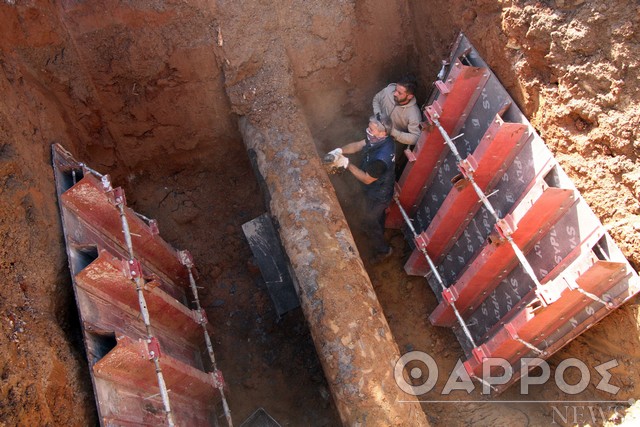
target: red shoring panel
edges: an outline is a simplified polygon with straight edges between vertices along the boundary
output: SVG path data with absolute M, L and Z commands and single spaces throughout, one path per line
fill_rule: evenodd
M 125 335 L 133 339 L 143 339 L 147 337 L 146 329 L 139 310 L 138 311 L 116 300 L 110 300 L 107 294 L 99 292 L 92 292 L 83 287 L 76 286 L 76 296 L 77 304 L 82 315 L 82 323 L 87 334 L 85 338 L 85 345 L 92 364 L 103 356 L 100 347 L 94 348 L 94 344 L 99 344 L 98 336 L 113 335 L 117 336 Z M 150 318 L 152 332 L 161 344 L 164 352 L 192 366 L 202 367 L 202 328 L 194 323 L 193 330 L 185 334 L 175 333 L 171 328 L 172 324 L 164 325 Z M 149 300 L 147 305 L 149 309 Z
M 416 247 L 405 265 L 405 271 L 411 275 L 425 275 L 429 268 L 424 256 L 418 246 L 422 242 L 427 242 L 426 249 L 432 260 L 437 264 L 455 242 L 455 238 L 468 224 L 480 207 L 481 203 L 474 189 L 467 180 L 462 180 L 457 182 L 448 194 L 429 226 L 420 236 L 420 242 L 416 241 Z M 506 123 L 497 115 L 481 140 L 478 146 L 472 155 L 465 159 L 465 163 L 471 165 L 475 171 L 471 172 L 478 186 L 484 191 L 492 187 L 511 163 L 525 140 L 524 136 L 528 126 L 518 123 Z M 460 167 L 463 176 L 469 172 L 465 166 Z
M 455 270 L 444 272 L 450 281 L 458 280 L 441 295 L 443 301 L 431 316 L 433 324 L 456 327 L 451 304 L 455 303 L 468 322 L 472 339 L 456 331 L 462 346 L 473 355 L 463 366 L 470 376 L 481 376 L 483 367 L 488 365 L 486 358 L 505 357 L 515 369 L 511 382 L 498 386 L 500 392 L 521 377 L 519 359 L 534 355 L 544 360 L 640 291 L 640 280 L 635 272 L 556 162 L 542 140 L 533 132 L 530 139 L 531 145 L 519 154 L 513 168 L 499 186 L 502 195 L 494 205 L 499 212 L 506 211 L 514 194 L 523 194 L 506 217 L 498 221 L 495 234 L 481 242 L 487 228 L 464 233 L 468 246 L 448 247 L 468 225 L 477 204 L 470 208 L 454 198 L 462 191 L 459 186 L 444 196 L 442 187 L 436 187 L 438 200 L 446 196 L 428 227 L 414 242 L 420 248 L 425 248 L 436 263 L 444 261 L 438 255 L 452 254 L 441 267 Z M 436 138 L 425 128 L 409 165 L 397 186 L 401 205 L 415 220 L 416 209 L 447 153 L 436 144 L 427 145 L 427 138 Z M 518 263 L 512 248 L 503 238 L 509 234 L 528 257 L 535 274 L 543 278 L 539 289 L 528 291 L 535 280 L 519 279 L 526 272 L 521 269 L 514 271 Z M 467 63 L 486 67 L 478 53 L 461 33 L 451 54 L 451 58 L 467 55 Z M 426 260 L 420 251 L 413 251 L 407 274 L 423 275 L 428 272 Z M 493 94 L 504 96 L 506 92 L 492 73 L 483 86 Z M 512 122 L 528 124 L 526 117 L 513 104 L 507 115 Z M 485 295 L 491 295 L 495 310 L 489 315 L 477 310 Z M 426 112 L 444 116 L 441 105 L 435 101 Z M 410 173 L 422 166 L 419 162 L 421 154 L 426 160 L 426 166 L 421 170 L 422 180 Z M 440 96 L 455 92 L 440 83 L 435 84 Z M 473 152 L 473 157 L 462 163 L 463 174 L 478 156 Z M 515 275 L 513 282 L 500 284 L 510 273 Z M 493 327 L 483 335 L 486 325 L 479 324 L 485 321 Z M 461 120 L 471 120 L 468 110 Z M 435 153 L 425 154 L 423 148 L 433 149 Z M 391 222 L 399 220 L 391 218 L 386 225 L 392 228 Z M 476 342 L 477 348 L 470 348 L 470 341 Z M 448 134 L 453 136 L 458 132 L 447 129 Z M 460 223 L 455 225 L 453 214 Z M 437 293 L 437 286 L 430 284 Z
M 158 379 L 149 352 L 151 348 L 158 354 L 176 425 L 204 426 L 216 424 L 216 406 L 222 398 L 214 386 L 224 383 L 220 374 L 203 372 L 203 333 L 198 313 L 181 304 L 189 287 L 188 272 L 180 260 L 177 251 L 160 238 L 154 222 L 145 223 L 130 208 L 125 208 L 136 259 L 132 264 L 122 261 L 130 257 L 124 240 L 123 227 L 116 199 L 125 196 L 120 189 L 112 189 L 107 177 L 95 178 L 98 174 L 77 161 L 59 145 L 53 145 L 53 161 L 58 195 L 70 268 L 83 331 L 101 425 L 167 425 L 169 420 L 165 412 L 165 400 L 160 396 Z M 147 343 L 148 332 L 142 319 L 135 285 L 131 279 L 133 272 L 144 279 L 144 294 L 150 317 L 152 339 Z M 118 341 L 116 348 L 111 348 L 113 335 Z
M 93 366 L 94 372 L 97 377 L 120 383 L 127 384 L 129 388 L 148 390 L 158 389 L 154 365 L 150 360 L 148 344 L 143 340 L 135 341 L 126 336 L 121 336 L 117 338 L 117 346 Z M 212 375 L 199 370 L 177 360 L 163 353 L 160 358 L 167 386 L 173 393 L 188 396 L 197 400 L 207 400 L 218 394 Z
M 131 312 L 139 314 L 139 303 L 135 285 L 126 275 L 126 262 L 113 256 L 106 251 L 101 251 L 97 259 L 75 276 L 76 284 L 90 294 L 97 296 L 106 301 L 118 302 L 129 308 Z M 202 331 L 198 324 L 198 313 L 188 308 L 157 287 L 157 283 L 152 281 L 145 285 L 145 297 L 149 314 L 152 320 L 152 325 L 170 331 L 170 335 L 191 342 L 198 342 L 202 337 Z M 111 311 L 114 309 L 106 306 L 106 309 Z
M 168 426 L 160 396 L 154 391 L 127 388 L 121 384 L 114 383 L 97 377 L 94 379 L 99 385 L 97 389 L 99 399 L 104 402 L 109 402 L 110 396 L 113 404 L 102 407 L 103 413 L 101 419 L 101 425 L 107 427 Z M 215 414 L 208 402 L 206 406 L 201 402 L 175 394 L 169 391 L 176 426 L 196 426 L 209 427 L 215 424 Z
M 463 123 L 466 116 L 465 112 L 473 106 L 490 74 L 487 69 L 462 65 L 460 61 L 456 60 L 445 83 L 449 93 L 441 92 L 439 98 L 429 107 L 438 110 L 440 123 L 449 134 L 455 133 Z M 411 216 L 414 212 L 416 204 L 420 199 L 437 169 L 436 165 L 448 149 L 440 132 L 435 128 L 423 129 L 412 153 L 416 160 L 408 162 L 398 183 L 400 188 L 399 199 L 402 206 Z M 398 207 L 392 202 L 386 221 L 386 228 L 400 228 L 405 223 Z
M 500 328 L 486 343 L 481 345 L 481 351 L 473 351 L 476 356 L 482 354 L 482 357 L 472 357 L 463 364 L 470 375 L 481 376 L 484 358 L 502 358 L 513 364 L 532 350 L 516 339 L 520 339 L 535 346 L 542 341 L 593 301 L 577 290 L 570 287 L 570 283 L 574 282 L 585 291 L 600 297 L 625 277 L 626 263 L 603 261 L 599 260 L 592 254 L 588 254 L 575 262 L 559 277 L 542 285 L 553 287 L 559 298 L 547 306 L 532 291 L 523 301 L 529 301 L 527 305 L 522 304 L 515 308 L 513 313 L 509 313 L 510 321 Z M 570 341 L 575 336 L 571 334 L 555 342 L 553 348 L 541 348 L 546 352 L 542 357 L 546 358 Z M 611 298 L 612 307 L 601 307 L 606 311 L 622 303 L 625 295 L 620 298 Z M 594 323 L 590 321 L 586 321 L 575 327 L 581 331 Z M 506 385 L 500 385 L 501 389 L 505 389 L 513 382 L 519 379 L 519 375 Z
M 87 174 L 76 184 L 60 196 L 64 208 L 68 209 L 88 223 L 99 229 L 102 234 L 109 236 L 122 248 L 126 248 L 124 239 L 119 211 L 112 200 L 111 194 L 106 191 L 101 182 L 91 174 Z M 125 208 L 125 213 L 128 221 L 136 257 L 147 261 L 176 284 L 186 288 L 189 284 L 187 271 L 180 261 L 176 251 L 170 246 L 148 225 L 129 208 Z
M 561 298 L 570 283 L 599 261 L 592 249 L 605 233 L 603 227 L 590 211 L 591 215 L 583 214 L 581 220 L 580 243 L 555 267 L 540 281 L 543 285 L 540 290 L 533 290 L 528 294 L 488 332 L 482 337 L 481 342 L 486 343 L 505 333 L 509 334 L 503 326 L 509 324 L 516 316 L 520 315 L 522 310 L 529 308 L 536 309 L 542 306 L 549 306 Z M 478 354 L 483 354 L 487 357 L 502 357 L 491 355 L 492 348 L 482 344 L 479 351 L 473 350 Z
M 143 340 L 133 340 L 125 336 L 117 337 L 117 346 L 92 367 L 96 380 L 101 382 L 101 390 L 105 391 L 112 388 L 116 393 L 100 397 L 107 400 L 102 402 L 103 417 L 116 419 L 127 418 L 132 422 L 149 412 L 145 401 L 150 397 L 156 397 L 159 392 L 153 363 L 150 362 L 150 346 Z M 213 375 L 203 372 L 162 353 L 160 360 L 164 377 L 174 408 L 176 425 L 211 425 L 211 420 L 203 418 L 208 411 L 202 409 L 211 407 L 213 402 L 220 401 L 220 395 L 216 387 Z M 124 405 L 120 398 L 121 390 L 126 390 L 130 397 L 128 405 Z M 166 419 L 162 410 L 158 411 L 160 424 L 164 424 Z M 151 418 L 154 418 L 154 411 L 151 411 Z M 114 386 L 108 387 L 108 382 Z
M 453 310 L 449 301 L 450 297 L 455 298 L 455 305 L 464 319 L 484 300 L 485 296 L 490 294 L 505 276 L 518 264 L 518 260 L 511 246 L 504 241 L 493 238 L 489 238 L 480 250 L 478 254 L 466 268 L 456 283 L 448 288 L 448 294 L 436 308 L 430 316 L 432 324 L 440 326 L 454 326 L 456 319 Z M 539 179 L 531 189 L 515 206 L 510 216 L 516 228 L 512 237 L 519 248 L 526 254 L 534 244 L 560 217 L 576 199 L 575 190 L 548 187 L 544 180 Z
M 601 309 L 595 309 L 593 313 L 581 323 L 576 326 L 563 336 L 562 339 L 552 343 L 546 350 L 546 358 L 551 356 L 578 336 L 593 326 L 609 314 L 614 309 L 619 307 L 640 291 L 640 283 L 637 276 L 629 270 L 627 263 L 623 263 L 627 268 L 621 279 L 612 278 L 608 279 L 614 282 L 614 288 L 610 288 L 607 292 L 608 296 L 605 300 L 610 301 L 613 307 L 611 308 L 600 305 Z M 504 384 L 496 387 L 497 392 L 501 393 L 514 383 L 520 379 L 524 372 L 516 369 L 510 381 Z M 533 370 L 536 365 L 531 365 L 528 370 Z M 617 293 L 612 292 L 615 287 Z

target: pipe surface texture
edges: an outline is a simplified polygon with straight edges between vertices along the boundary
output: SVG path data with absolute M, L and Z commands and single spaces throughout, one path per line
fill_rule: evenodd
M 330 182 L 315 152 L 310 135 L 302 137 L 302 129 L 294 134 L 257 126 L 247 116 L 240 118 L 240 127 L 247 148 L 255 153 L 258 167 L 269 189 L 271 214 L 279 221 L 281 239 L 291 262 L 298 284 L 297 291 L 331 390 L 344 425 L 386 425 L 411 426 L 426 425 L 424 414 L 417 403 L 401 403 L 397 401 L 416 399 L 402 393 L 394 379 L 393 372 L 394 366 L 400 355 L 369 278 L 364 268 Z
M 331 391 L 343 424 L 350 426 L 428 426 L 426 418 L 418 402 L 400 403 L 417 399 L 402 392 L 394 380 L 394 366 L 400 354 L 353 239 L 331 183 L 319 159 L 305 118 L 298 103 L 285 48 L 273 39 L 268 45 L 268 51 L 251 55 L 256 61 L 242 61 L 239 57 L 247 46 L 228 44 L 223 49 L 226 85 L 233 111 L 239 115 L 239 125 L 246 147 L 255 161 L 268 190 L 270 212 L 279 222 L 279 233 L 297 279 L 297 292 Z

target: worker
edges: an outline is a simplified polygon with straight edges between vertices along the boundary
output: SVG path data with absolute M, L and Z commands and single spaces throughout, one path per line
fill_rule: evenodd
M 391 255 L 393 249 L 384 241 L 384 226 L 387 209 L 393 197 L 394 185 L 394 167 L 395 161 L 394 142 L 390 135 L 392 123 L 388 116 L 382 114 L 378 117 L 372 116 L 369 121 L 365 138 L 328 152 L 329 157 L 333 156 L 333 162 L 334 166 L 348 170 L 355 178 L 363 184 L 365 197 L 364 220 L 364 230 L 370 241 L 373 253 L 372 262 L 377 263 Z M 362 151 L 363 157 L 360 167 L 355 166 L 345 155 L 354 154 Z
M 422 118 L 421 113 L 415 98 L 415 93 L 417 85 L 415 79 L 409 76 L 405 76 L 397 82 L 390 84 L 375 95 L 373 99 L 373 109 L 374 115 L 384 114 L 390 118 L 393 126 L 390 135 L 396 142 L 395 152 L 396 156 L 396 177 L 399 178 L 407 162 L 407 158 L 404 154 L 404 150 L 416 144 L 420 133 L 420 123 Z

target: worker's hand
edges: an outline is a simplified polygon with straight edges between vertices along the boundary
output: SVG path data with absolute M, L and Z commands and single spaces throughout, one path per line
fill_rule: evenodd
M 342 150 L 341 148 L 337 148 L 325 154 L 322 161 L 327 166 L 333 166 L 333 165 L 336 160 L 338 156 L 342 155 Z
M 339 174 L 343 172 L 348 164 L 348 159 L 342 155 L 342 149 L 338 148 L 326 154 L 323 158 L 323 163 L 326 169 L 329 174 Z
M 339 154 L 334 162 L 335 166 L 339 168 L 347 169 L 349 163 L 349 159 L 341 154 Z

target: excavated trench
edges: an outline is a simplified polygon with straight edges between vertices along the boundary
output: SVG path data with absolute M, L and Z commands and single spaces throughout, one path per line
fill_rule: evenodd
M 541 2 L 451 1 L 444 10 L 438 2 L 387 2 L 379 0 L 336 2 L 287 1 L 274 4 L 226 2 L 146 2 L 132 5 L 115 2 L 4 2 L 0 4 L 0 90 L 4 97 L 0 109 L 0 198 L 1 268 L 4 286 L 0 290 L 0 425 L 89 425 L 98 423 L 66 261 L 50 163 L 50 144 L 57 142 L 125 188 L 131 207 L 158 220 L 163 237 L 177 247 L 192 251 L 202 278 L 203 302 L 215 332 L 214 348 L 230 388 L 230 406 L 237 424 L 262 406 L 283 425 L 338 425 L 341 420 L 302 312 L 294 311 L 278 322 L 240 226 L 267 210 L 239 130 L 238 117 L 244 116 L 275 141 L 281 135 L 312 140 L 318 153 L 361 137 L 374 93 L 407 70 L 420 78 L 419 102 L 423 102 L 457 32 L 464 30 L 547 143 L 636 270 L 640 265 L 640 197 L 638 63 L 640 9 L 632 3 L 573 0 Z M 427 316 L 438 303 L 422 278 L 407 277 L 402 270 L 404 241 L 400 233 L 388 233 L 396 255 L 367 271 L 401 353 L 415 349 L 435 355 L 441 371 L 449 373 L 462 353 L 450 330 L 430 326 Z M 551 363 L 576 356 L 593 366 L 613 358 L 618 361 L 611 383 L 621 388 L 615 400 L 625 401 L 638 395 L 640 340 L 635 298 L 551 359 Z M 432 425 L 495 425 L 600 424 L 633 418 L 637 407 L 626 404 L 583 419 L 561 420 L 550 404 L 491 403 L 424 403 L 422 407 Z M 359 235 L 352 180 L 331 178 L 360 251 L 366 252 L 365 240 Z M 555 387 L 534 387 L 531 400 L 556 400 L 562 396 Z M 469 396 L 440 396 L 431 400 L 482 400 L 478 391 Z M 590 400 L 609 398 L 590 388 L 575 399 Z M 508 392 L 499 399 L 508 400 L 516 395 Z M 441 374 L 437 388 L 448 379 Z

